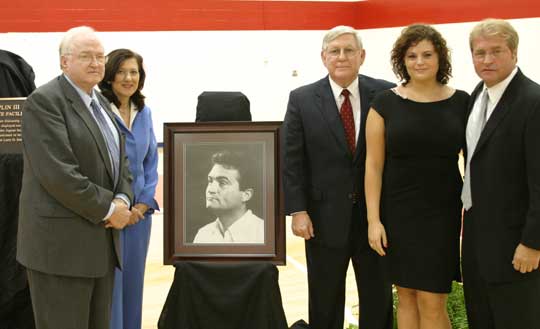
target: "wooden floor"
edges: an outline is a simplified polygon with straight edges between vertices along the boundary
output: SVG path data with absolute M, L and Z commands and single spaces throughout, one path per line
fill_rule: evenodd
M 146 270 L 143 306 L 143 329 L 156 329 L 158 320 L 175 272 L 173 266 L 163 266 L 163 217 L 159 212 L 153 218 L 153 224 Z M 279 283 L 282 295 L 283 305 L 289 325 L 300 319 L 308 320 L 308 305 L 307 278 L 304 251 L 304 240 L 294 236 L 290 231 L 290 219 L 287 219 L 287 237 L 286 241 L 287 249 L 287 266 L 279 266 Z M 347 287 L 345 315 L 346 323 L 357 323 L 357 315 L 352 315 L 358 302 L 352 267 L 350 265 L 347 277 Z M 158 202 L 162 200 L 161 179 L 156 198 Z M 162 167 L 160 162 L 160 176 L 162 173 Z

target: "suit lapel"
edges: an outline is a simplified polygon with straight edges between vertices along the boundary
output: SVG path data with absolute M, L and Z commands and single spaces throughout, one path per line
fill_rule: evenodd
M 481 91 L 483 86 L 483 82 L 480 82 L 475 88 L 469 99 L 469 101 L 467 109 L 467 117 L 466 126 L 467 128 L 469 118 L 475 103 L 476 99 L 478 95 Z M 468 153 L 467 145 L 465 144 L 464 158 L 467 159 Z
M 108 115 L 116 130 L 118 135 L 119 143 L 118 148 L 120 153 L 119 162 L 120 160 L 119 169 L 119 174 L 118 172 L 119 177 L 122 177 L 122 166 L 121 164 L 124 157 L 125 148 L 121 146 L 125 145 L 125 137 L 120 127 L 120 123 L 116 120 L 116 116 L 113 112 L 107 99 L 100 93 L 96 93 L 97 97 L 99 100 L 102 107 Z M 123 125 L 123 120 L 118 120 L 121 121 Z
M 320 83 L 317 94 L 319 109 L 324 117 L 326 122 L 340 147 L 351 156 L 346 139 L 345 133 L 341 119 L 328 78 L 328 76 L 320 81 Z
M 60 84 L 66 96 L 71 103 L 75 113 L 81 118 L 91 133 L 95 141 L 110 178 L 113 183 L 114 181 L 113 170 L 111 165 L 111 161 L 106 143 L 98 125 L 86 106 L 77 92 L 66 79 L 63 75 L 59 79 Z
M 365 129 L 367 116 L 370 108 L 370 104 L 374 97 L 376 92 L 372 85 L 369 84 L 368 80 L 363 77 L 365 76 L 359 75 L 359 79 L 360 109 L 360 121 L 358 134 L 357 139 L 354 161 L 365 158 L 362 156 L 365 152 Z
M 483 130 L 482 131 L 474 152 L 473 156 L 485 145 L 488 140 L 493 133 L 496 128 L 503 120 L 509 112 L 515 99 L 514 95 L 516 95 L 519 88 L 520 83 L 522 80 L 522 75 L 520 71 L 518 71 L 504 92 L 502 96 L 489 118 Z
M 469 100 L 469 102 L 467 110 L 467 117 L 469 117 L 471 113 L 474 106 L 474 104 L 478 95 L 482 90 L 484 83 L 482 82 L 480 82 L 475 88 Z

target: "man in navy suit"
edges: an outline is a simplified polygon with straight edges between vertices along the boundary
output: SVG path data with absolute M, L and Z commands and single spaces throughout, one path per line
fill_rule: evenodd
M 392 87 L 392 83 L 357 74 L 366 56 L 358 33 L 352 27 L 338 26 L 327 32 L 323 40 L 321 57 L 329 75 L 318 81 L 291 91 L 283 127 L 284 145 L 284 168 L 283 173 L 286 213 L 292 215 L 292 230 L 294 234 L 305 239 L 309 292 L 309 309 L 310 329 L 343 329 L 346 272 L 351 259 L 354 267 L 360 303 L 360 328 L 379 329 L 392 328 L 392 305 L 391 286 L 383 280 L 378 263 L 378 255 L 368 246 L 366 212 L 364 196 L 365 122 L 371 101 L 377 92 Z
M 490 19 L 481 22 L 474 27 L 470 35 L 470 44 L 475 71 L 482 80 L 472 94 L 466 133 L 467 144 L 466 155 L 467 162 L 462 200 L 465 208 L 463 242 L 463 274 L 468 321 L 470 329 L 495 329 L 536 328 L 540 326 L 540 137 L 540 86 L 526 77 L 517 66 L 518 34 L 507 21 Z

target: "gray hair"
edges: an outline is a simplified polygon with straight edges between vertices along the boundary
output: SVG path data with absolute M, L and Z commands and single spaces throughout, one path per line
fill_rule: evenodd
M 481 36 L 488 37 L 500 37 L 506 41 L 507 45 L 512 52 L 517 52 L 519 42 L 519 38 L 518 34 L 511 24 L 505 20 L 499 19 L 488 18 L 478 23 L 472 30 L 469 37 L 470 48 L 472 52 L 473 40 L 476 38 Z
M 353 28 L 349 26 L 340 25 L 333 28 L 328 31 L 323 38 L 322 49 L 324 52 L 327 48 L 329 43 L 339 37 L 345 34 L 352 34 L 355 38 L 359 49 L 362 50 L 363 46 L 361 38 L 358 32 Z
M 61 56 L 69 54 L 73 51 L 72 47 L 73 39 L 77 36 L 83 34 L 92 34 L 96 32 L 93 28 L 86 26 L 79 26 L 69 29 L 64 35 L 59 46 L 59 55 Z

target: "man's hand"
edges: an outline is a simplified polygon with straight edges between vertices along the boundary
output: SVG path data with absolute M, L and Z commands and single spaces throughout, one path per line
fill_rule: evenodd
M 132 207 L 131 211 L 131 215 L 129 221 L 127 225 L 132 225 L 138 223 L 139 221 L 140 220 L 144 218 L 144 213 L 148 210 L 148 206 L 142 203 L 137 203 Z
M 119 199 L 114 199 L 113 202 L 115 204 L 115 208 L 112 214 L 105 223 L 105 227 L 107 228 L 122 229 L 128 224 L 131 214 L 126 204 L 123 200 Z
M 533 249 L 526 246 L 520 243 L 517 247 L 515 251 L 512 263 L 515 270 L 524 273 L 533 272 L 531 271 L 536 270 L 539 268 L 540 258 L 540 250 Z
M 304 238 L 306 241 L 314 237 L 314 231 L 313 227 L 312 222 L 307 212 L 303 211 L 292 215 L 292 223 L 291 227 L 294 235 Z

